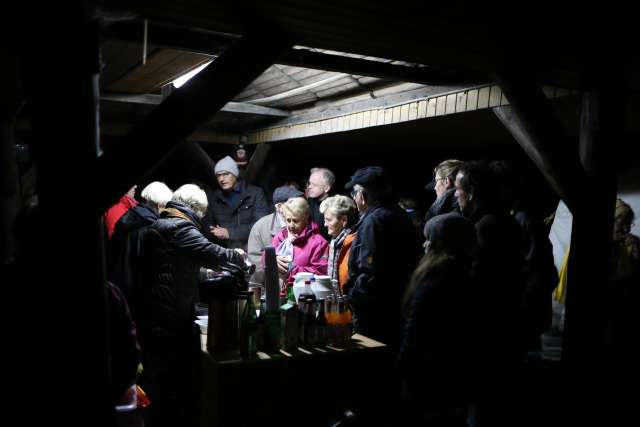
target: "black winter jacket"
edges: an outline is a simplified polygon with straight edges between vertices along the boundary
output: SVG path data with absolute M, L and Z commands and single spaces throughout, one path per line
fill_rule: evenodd
M 208 194 L 209 204 L 207 214 L 203 220 L 205 234 L 210 240 L 229 248 L 241 248 L 246 250 L 247 243 L 251 228 L 257 220 L 271 213 L 270 205 L 268 204 L 263 190 L 259 187 L 253 186 L 242 182 L 243 190 L 236 202 L 230 205 L 224 197 L 222 190 L 218 189 L 211 194 Z M 229 239 L 225 241 L 218 241 L 209 231 L 209 226 L 214 226 L 218 225 L 229 230 Z
M 242 258 L 235 250 L 222 248 L 206 239 L 200 231 L 200 223 L 191 210 L 183 204 L 171 201 L 167 205 L 167 209 L 144 236 L 144 251 L 149 260 L 151 278 L 151 287 L 145 290 L 144 305 L 138 312 L 137 320 L 143 347 L 145 340 L 160 338 L 174 338 L 190 330 L 193 317 L 193 307 L 198 298 L 199 270 L 201 266 L 212 268 L 228 262 L 242 265 Z
M 421 252 L 420 243 L 415 229 L 407 216 L 396 203 L 390 202 L 370 208 L 354 228 L 358 230 L 351 249 L 349 260 L 349 278 L 345 286 L 354 314 L 355 331 L 397 347 L 402 332 L 401 327 L 400 302 L 409 276 L 416 266 Z
M 424 226 L 429 220 L 435 216 L 448 213 L 453 212 L 459 213 L 459 208 L 457 200 L 455 196 L 455 188 L 451 188 L 446 191 L 440 199 L 436 199 L 430 207 L 425 214 L 423 224 Z
M 144 271 L 141 249 L 144 234 L 150 225 L 158 219 L 156 212 L 141 202 L 129 210 L 122 216 L 116 224 L 114 232 L 107 246 L 107 271 L 108 279 L 122 291 L 131 309 L 135 312 L 136 299 L 134 295 L 136 281 L 144 280 Z M 144 287 L 144 283 L 139 286 Z

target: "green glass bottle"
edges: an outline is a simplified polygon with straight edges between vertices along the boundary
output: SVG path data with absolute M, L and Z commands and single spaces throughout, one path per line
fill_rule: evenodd
M 257 319 L 255 307 L 253 303 L 253 292 L 249 292 L 241 318 L 240 328 L 241 342 L 241 356 L 244 358 L 254 358 L 257 352 L 257 342 L 256 338 L 257 324 Z

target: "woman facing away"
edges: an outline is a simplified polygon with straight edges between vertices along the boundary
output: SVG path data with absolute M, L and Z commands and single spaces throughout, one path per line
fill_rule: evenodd
M 415 415 L 421 419 L 450 419 L 455 416 L 464 421 L 468 397 L 464 393 L 470 389 L 469 360 L 473 346 L 470 267 L 471 269 L 471 256 L 476 244 L 476 233 L 473 225 L 468 219 L 456 214 L 451 213 L 432 217 L 425 226 L 425 254 L 412 276 L 403 301 L 403 307 L 406 323 L 398 360 L 406 395 L 415 410 Z

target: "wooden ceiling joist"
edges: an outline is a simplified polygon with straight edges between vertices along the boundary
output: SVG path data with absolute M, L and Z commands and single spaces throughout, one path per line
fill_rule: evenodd
M 98 176 L 105 177 L 97 184 L 98 194 L 102 194 L 103 212 L 115 200 L 129 188 L 131 182 L 135 182 L 143 176 L 157 167 L 178 144 L 184 141 L 196 130 L 209 121 L 216 112 L 274 62 L 279 55 L 294 44 L 288 38 L 272 28 L 267 31 L 256 26 L 255 31 L 245 36 L 224 52 L 212 63 L 179 90 L 173 92 L 140 123 L 136 126 L 124 137 L 125 141 L 101 157 L 98 165 L 100 172 Z
M 475 84 L 490 81 L 485 74 L 470 71 L 450 70 L 444 70 L 434 67 L 401 65 L 378 61 L 312 51 L 313 50 L 296 48 L 287 51 L 277 59 L 276 63 L 284 65 L 338 72 L 362 76 L 432 85 Z M 200 54 L 217 55 L 233 40 L 233 36 L 226 36 L 212 33 L 151 24 L 152 30 L 149 31 L 149 43 L 153 45 L 185 50 Z M 111 26 L 105 33 L 104 37 L 130 41 L 140 41 L 140 23 L 130 22 L 122 22 Z
M 274 108 L 251 104 L 252 103 L 232 102 L 228 102 L 219 110 L 226 112 L 284 118 L 288 117 L 292 114 L 287 111 Z M 100 95 L 102 101 L 116 102 L 147 105 L 160 105 L 164 99 L 162 95 L 146 94 L 135 95 L 108 93 L 105 93 Z
M 583 195 L 583 190 L 580 183 L 585 182 L 585 175 L 578 156 L 573 150 L 574 146 L 568 138 L 563 125 L 556 115 L 542 88 L 533 80 L 526 77 L 526 73 L 520 72 L 505 72 L 496 74 L 496 80 L 509 101 L 510 106 L 493 109 L 496 115 L 510 132 L 561 198 L 573 210 L 582 203 Z

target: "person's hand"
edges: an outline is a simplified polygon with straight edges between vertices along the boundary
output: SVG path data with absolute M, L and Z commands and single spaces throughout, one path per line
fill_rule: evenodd
M 242 249 L 238 248 L 235 248 L 234 251 L 238 253 L 241 257 L 243 261 L 245 261 L 247 257 L 247 256 L 246 252 Z
M 229 239 L 229 233 L 227 229 L 219 226 L 220 225 L 215 225 L 217 226 L 211 226 L 210 228 L 210 232 L 217 238 L 221 240 L 225 240 Z
M 277 265 L 278 269 L 278 273 L 282 276 L 286 276 L 288 273 L 289 268 L 290 258 L 286 256 L 276 256 Z
M 287 240 L 290 242 L 292 242 L 299 236 L 290 232 L 288 232 Z

